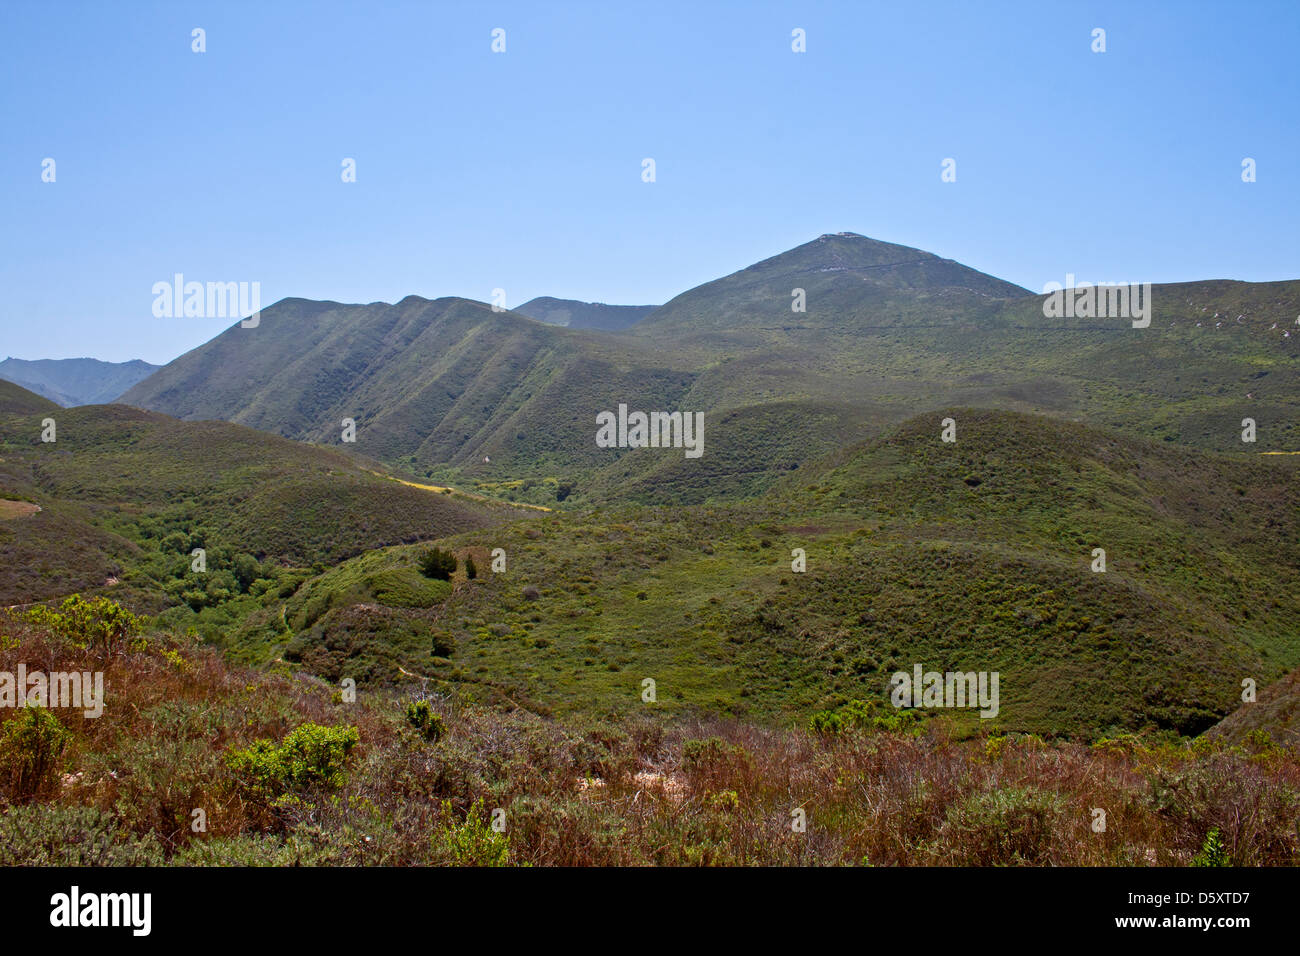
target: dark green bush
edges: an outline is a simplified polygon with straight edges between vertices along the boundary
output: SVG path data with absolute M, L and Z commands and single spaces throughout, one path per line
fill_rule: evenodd
M 409 702 L 406 708 L 406 718 L 409 724 L 421 733 L 426 739 L 436 742 L 446 734 L 446 725 L 442 716 L 433 710 L 428 699 Z
M 261 566 L 255 557 L 247 554 L 238 554 L 233 561 L 233 574 L 241 591 L 247 592 L 252 583 L 261 576 Z
M 458 568 L 458 560 L 452 552 L 435 547 L 422 553 L 419 558 L 419 569 L 425 577 L 438 580 L 449 580 L 451 575 Z

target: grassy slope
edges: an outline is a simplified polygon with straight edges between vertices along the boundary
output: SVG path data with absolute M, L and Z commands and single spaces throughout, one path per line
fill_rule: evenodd
M 0 522 L 0 603 L 24 603 L 104 585 L 109 576 L 122 577 L 145 561 L 187 564 L 192 545 L 247 553 L 271 565 L 327 565 L 381 545 L 431 538 L 504 520 L 514 512 L 457 496 L 434 494 L 376 476 L 365 464 L 341 452 L 312 447 L 222 422 L 186 422 L 124 406 L 93 406 L 49 412 L 20 397 L 0 409 L 0 497 L 28 499 L 42 508 L 36 515 Z M 48 412 L 57 420 L 57 442 L 40 442 L 40 421 Z
M 1123 438 L 1054 420 L 958 408 L 959 444 L 940 443 L 938 419 L 922 417 L 815 470 L 794 472 L 762 502 L 732 507 L 631 509 L 556 515 L 449 540 L 486 571 L 489 548 L 506 549 L 508 571 L 463 582 L 437 607 L 392 612 L 428 639 L 406 639 L 401 667 L 454 683 L 477 685 L 488 699 L 530 700 L 561 709 L 615 711 L 637 708 L 643 678 L 655 678 L 662 709 L 794 719 L 856 697 L 879 698 L 895 669 L 999 670 L 1003 704 L 998 727 L 1088 736 L 1147 724 L 1195 734 L 1229 711 L 1246 675 L 1263 684 L 1300 660 L 1298 517 L 1286 504 L 1292 469 L 1267 458 L 1247 462 Z M 332 655 L 329 677 L 348 676 L 348 654 L 369 660 L 383 640 L 363 633 L 354 647 Z M 366 556 L 368 574 L 411 566 L 413 548 Z M 808 572 L 792 573 L 789 552 L 797 546 L 808 550 Z M 1107 550 L 1107 573 L 1090 571 L 1093 547 Z M 455 654 L 432 656 L 433 637 Z M 299 651 L 310 640 L 296 627 Z
M 1254 733 L 1265 732 L 1276 743 L 1300 749 L 1300 669 L 1296 669 L 1258 692 L 1257 700 L 1243 703 L 1223 720 L 1208 731 L 1209 736 L 1236 744 L 1245 744 Z
M 0 413 L 8 415 L 22 415 L 56 411 L 60 408 L 55 402 L 9 381 L 0 380 Z
M 257 329 L 233 328 L 175 362 L 126 394 L 123 401 L 188 418 L 224 418 L 287 436 L 337 444 L 343 417 L 357 421 L 357 448 L 364 453 L 430 478 L 432 466 L 453 464 L 470 476 L 499 476 L 503 469 L 542 471 L 556 467 L 589 468 L 600 463 L 592 440 L 595 412 L 621 400 L 665 408 L 690 385 L 692 361 L 644 343 L 553 327 L 463 299 L 426 300 L 410 297 L 395 305 L 350 306 L 287 299 L 265 310 Z

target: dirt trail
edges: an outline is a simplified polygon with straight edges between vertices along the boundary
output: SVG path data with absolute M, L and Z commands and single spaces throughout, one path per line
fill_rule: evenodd
M 0 499 L 0 520 L 8 520 L 28 516 L 42 511 L 41 507 L 33 503 L 6 499 Z

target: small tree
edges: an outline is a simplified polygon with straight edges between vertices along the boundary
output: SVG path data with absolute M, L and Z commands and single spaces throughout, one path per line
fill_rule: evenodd
M 477 577 L 477 568 L 472 556 L 467 556 L 465 564 L 466 574 L 468 579 L 472 580 Z
M 435 547 L 423 553 L 419 560 L 419 567 L 422 574 L 426 577 L 438 580 L 449 580 L 451 575 L 458 568 L 458 560 L 452 552 Z
M 261 567 L 256 558 L 246 553 L 240 553 L 233 559 L 233 573 L 241 591 L 247 593 L 251 584 L 261 575 Z

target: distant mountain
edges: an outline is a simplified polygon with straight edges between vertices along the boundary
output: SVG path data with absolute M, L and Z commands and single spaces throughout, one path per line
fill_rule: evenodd
M 610 458 L 594 445 L 594 414 L 621 401 L 663 408 L 689 387 L 694 360 L 645 341 L 620 342 L 608 336 L 549 326 L 508 311 L 495 312 L 484 303 L 457 298 L 427 300 L 412 295 L 395 304 L 347 305 L 290 298 L 263 309 L 257 329 L 236 326 L 174 361 L 126 393 L 121 401 L 191 419 L 222 418 L 296 439 L 338 444 L 345 417 L 356 422 L 356 451 L 424 474 L 431 466 L 449 463 L 474 472 L 500 475 L 502 467 L 591 468 Z
M 264 309 L 258 329 L 233 327 L 134 386 L 121 401 L 188 419 L 221 418 L 297 439 L 338 444 L 343 419 L 356 420 L 358 451 L 419 476 L 513 488 L 535 478 L 533 503 L 555 502 L 556 481 L 571 485 L 573 501 L 699 502 L 751 497 L 791 470 L 923 411 L 961 405 L 1068 417 L 1142 436 L 1241 455 L 1300 450 L 1300 334 L 1288 333 L 1300 311 L 1300 282 L 1245 283 L 1218 280 L 1154 286 L 1152 324 L 1136 330 L 1128 319 L 1048 318 L 1042 296 L 930 253 L 847 233 L 827 235 L 675 297 L 617 335 L 551 325 L 459 297 L 354 305 L 289 298 Z M 596 415 L 624 404 L 631 409 L 707 412 L 707 449 L 703 458 L 594 445 Z M 1245 416 L 1259 423 L 1257 443 L 1240 441 Z
M 0 363 L 0 378 L 17 384 L 46 397 L 64 407 L 108 403 L 162 367 L 139 360 L 117 363 L 106 362 L 90 358 L 27 360 L 7 358 Z
M 692 337 L 758 330 L 819 329 L 851 332 L 866 327 L 910 325 L 955 317 L 969 317 L 972 311 L 1005 300 L 1030 296 L 1030 291 L 928 252 L 847 233 L 830 234 L 678 295 L 645 318 L 634 331 L 661 339 L 666 332 Z
M 548 324 L 573 328 L 586 328 L 605 331 L 621 331 L 634 325 L 655 310 L 657 306 L 630 306 L 610 305 L 547 297 L 537 297 L 514 310 L 518 313 Z

